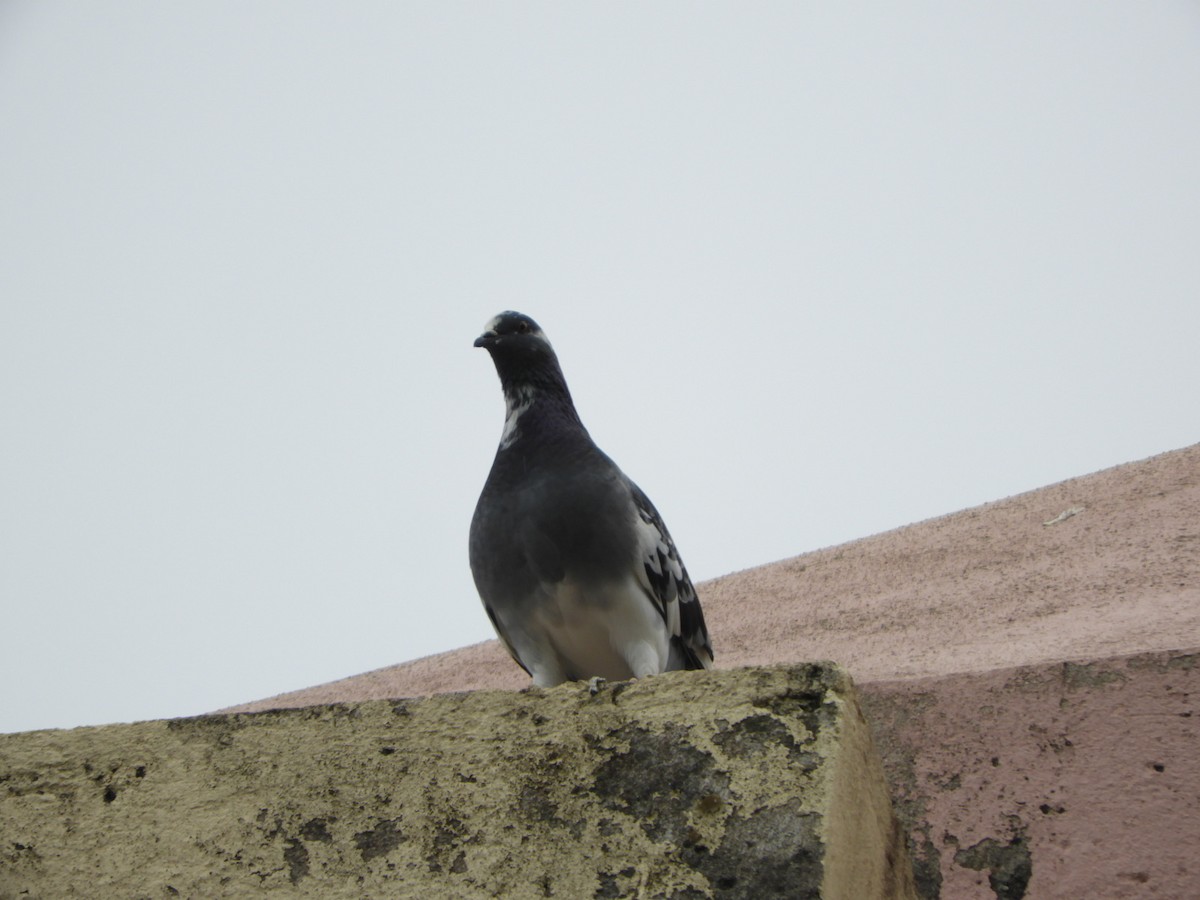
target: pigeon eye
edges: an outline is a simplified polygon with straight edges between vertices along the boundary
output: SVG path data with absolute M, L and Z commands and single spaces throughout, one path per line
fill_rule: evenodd
M 525 321 L 520 321 L 517 326 L 517 332 L 523 334 L 528 333 L 529 329 L 529 324 Z

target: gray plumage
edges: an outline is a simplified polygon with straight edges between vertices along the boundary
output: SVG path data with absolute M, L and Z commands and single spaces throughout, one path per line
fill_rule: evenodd
M 472 575 L 490 620 L 509 653 L 541 687 L 596 677 L 620 680 L 671 670 L 711 668 L 713 655 L 698 598 L 663 521 L 645 494 L 592 442 L 575 409 L 555 353 L 539 326 L 526 315 L 508 311 L 493 318 L 474 345 L 488 350 L 496 366 L 506 402 L 506 416 L 500 444 L 471 522 L 469 552 Z

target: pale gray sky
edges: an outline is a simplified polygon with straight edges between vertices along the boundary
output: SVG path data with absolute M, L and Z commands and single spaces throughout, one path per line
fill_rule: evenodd
M 9 2 L 0 8 L 0 732 L 187 715 L 318 683 L 491 637 L 466 565 L 466 529 L 502 426 L 503 404 L 489 358 L 470 344 L 493 313 L 512 307 L 535 316 L 552 339 L 591 434 L 657 502 L 694 577 L 704 579 L 910 523 L 1200 440 L 1194 400 L 1200 376 L 1200 6 L 1193 2 L 819 3 L 601 3 Z

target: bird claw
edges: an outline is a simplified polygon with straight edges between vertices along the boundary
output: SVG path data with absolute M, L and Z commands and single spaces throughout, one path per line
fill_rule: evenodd
M 590 695 L 596 695 L 607 681 L 604 677 L 598 676 L 593 676 L 588 682 L 588 688 Z

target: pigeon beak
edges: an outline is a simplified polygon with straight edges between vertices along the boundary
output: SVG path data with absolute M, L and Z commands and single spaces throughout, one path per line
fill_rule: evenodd
M 494 331 L 487 331 L 475 340 L 473 346 L 477 348 L 490 348 L 495 342 L 498 336 Z

